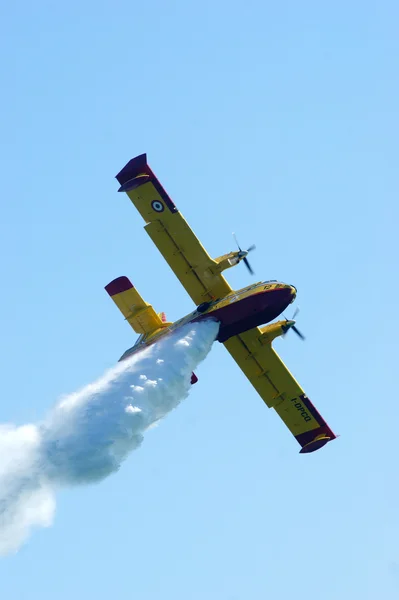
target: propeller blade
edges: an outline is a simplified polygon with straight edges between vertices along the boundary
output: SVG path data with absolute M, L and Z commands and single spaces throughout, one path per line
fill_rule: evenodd
M 305 337 L 298 329 L 295 325 L 295 318 L 299 312 L 300 311 L 299 307 L 297 307 L 291 319 L 289 321 L 287 318 L 285 314 L 283 312 L 282 314 L 285 319 L 287 323 L 287 328 L 283 335 L 282 334 L 282 338 L 285 338 L 286 335 L 291 328 L 302 340 L 303 340 L 307 339 Z
M 238 251 L 237 255 L 239 259 L 243 261 L 251 274 L 254 275 L 254 272 L 251 267 L 246 257 L 248 253 L 256 249 L 256 245 L 252 245 L 246 250 L 242 250 L 240 246 L 237 238 L 235 233 L 233 232 L 232 234 L 237 246 L 239 251 Z
M 233 232 L 232 234 L 235 241 L 239 249 L 240 252 L 241 250 L 241 248 L 238 242 L 238 240 L 235 233 Z
M 243 260 L 244 264 L 245 264 L 249 271 L 253 276 L 254 272 L 251 267 L 247 259 L 247 258 L 244 257 Z
M 306 339 L 304 335 L 299 331 L 295 325 L 294 325 L 290 328 L 303 340 L 305 340 Z

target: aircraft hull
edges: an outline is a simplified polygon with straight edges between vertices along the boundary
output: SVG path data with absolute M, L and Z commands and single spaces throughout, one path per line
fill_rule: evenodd
M 193 322 L 212 317 L 221 323 L 217 340 L 223 342 L 235 335 L 242 333 L 260 325 L 268 323 L 279 316 L 288 306 L 293 300 L 293 293 L 290 288 L 283 288 L 279 289 L 272 289 L 258 292 L 237 301 L 232 301 L 231 303 L 206 313 L 197 318 L 193 318 Z

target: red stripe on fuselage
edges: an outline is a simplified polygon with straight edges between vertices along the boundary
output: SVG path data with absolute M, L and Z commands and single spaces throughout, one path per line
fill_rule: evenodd
M 257 326 L 270 322 L 282 313 L 292 301 L 292 293 L 290 288 L 279 288 L 266 290 L 252 294 L 252 295 L 215 310 L 210 313 L 206 313 L 193 321 L 198 321 L 208 317 L 214 318 L 220 322 L 220 327 L 217 339 L 220 342 L 224 342 L 230 337 L 234 336 L 249 330 Z

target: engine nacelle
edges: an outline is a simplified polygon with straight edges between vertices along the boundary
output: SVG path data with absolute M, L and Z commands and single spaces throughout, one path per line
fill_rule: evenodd
M 238 255 L 238 252 L 231 252 L 227 254 L 214 259 L 217 264 L 216 268 L 216 272 L 220 273 L 227 269 L 232 267 L 238 264 L 241 260 Z
M 295 321 L 284 320 L 273 323 L 260 328 L 261 332 L 260 341 L 263 345 L 271 344 L 274 339 L 285 334 L 295 323 Z

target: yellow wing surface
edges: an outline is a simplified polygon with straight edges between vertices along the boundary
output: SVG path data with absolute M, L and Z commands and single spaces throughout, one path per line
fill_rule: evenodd
M 145 229 L 197 306 L 204 301 L 208 301 L 228 295 L 232 290 L 218 268 L 218 263 L 210 257 L 168 195 L 148 165 L 146 153 L 133 159 L 120 171 L 116 177 L 121 186 L 118 191 L 126 192 L 130 199 L 146 222 Z
M 302 447 L 300 453 L 311 452 L 320 448 L 336 437 L 319 413 L 307 397 L 304 391 L 296 381 L 272 347 L 270 343 L 262 344 L 262 333 L 259 328 L 255 328 L 231 338 L 223 343 L 227 349 L 268 407 L 274 409 Z
M 107 292 L 115 303 L 135 332 L 141 334 L 147 334 L 152 333 L 166 326 L 165 320 L 155 312 L 154 308 L 144 300 L 134 287 L 127 277 L 121 276 L 109 283 L 105 288 Z

